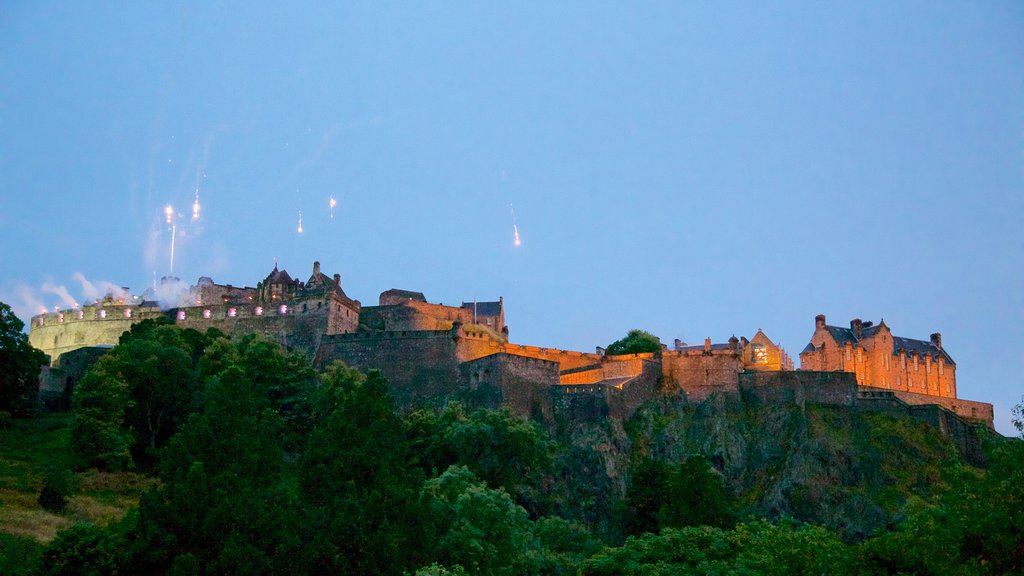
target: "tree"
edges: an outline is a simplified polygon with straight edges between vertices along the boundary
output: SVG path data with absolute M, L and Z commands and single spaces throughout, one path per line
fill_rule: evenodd
M 775 524 L 762 520 L 736 525 L 732 531 L 709 526 L 667 529 L 658 535 L 648 533 L 638 537 L 630 537 L 623 547 L 604 551 L 587 560 L 579 573 L 588 576 L 618 575 L 633 576 L 647 575 L 666 576 L 681 574 L 729 575 L 736 574 L 791 575 L 856 574 L 852 550 L 841 542 L 836 535 L 822 528 L 788 521 Z
M 661 341 L 657 336 L 642 330 L 634 329 L 629 331 L 625 337 L 610 344 L 606 350 L 606 355 L 617 355 L 643 353 L 660 353 L 662 349 Z
M 409 520 L 420 517 L 416 497 L 423 475 L 410 462 L 407 442 L 401 420 L 396 416 L 385 378 L 376 369 L 364 375 L 337 362 L 321 375 L 322 385 L 314 405 L 314 427 L 309 436 L 300 471 L 301 495 L 310 515 L 312 539 L 309 546 L 321 560 L 325 572 L 351 574 L 399 574 L 427 563 L 421 523 Z
M 429 524 L 433 529 L 434 544 L 433 549 L 437 560 L 444 566 L 461 566 L 471 574 L 513 574 L 536 573 L 540 558 L 540 549 L 531 529 L 531 524 L 524 509 L 515 504 L 506 491 L 489 488 L 464 466 L 452 466 L 440 476 L 424 483 L 420 499 L 427 511 Z
M 1023 401 L 1012 408 L 1012 422 L 1021 437 L 1024 438 L 1024 401 Z
M 38 378 L 41 367 L 47 362 L 47 355 L 29 344 L 27 335 L 23 332 L 24 324 L 12 311 L 9 305 L 0 301 L 0 411 L 8 411 L 15 414 L 25 414 L 31 411 L 35 404 L 38 387 Z
M 127 338 L 98 361 L 84 376 L 74 392 L 73 405 L 76 415 L 72 440 L 73 446 L 95 466 L 116 469 L 134 462 L 147 467 L 155 462 L 157 452 L 181 426 L 188 415 L 197 409 L 199 383 L 191 357 L 176 328 L 165 326 L 155 330 L 146 337 Z M 126 447 L 132 457 L 125 459 Z

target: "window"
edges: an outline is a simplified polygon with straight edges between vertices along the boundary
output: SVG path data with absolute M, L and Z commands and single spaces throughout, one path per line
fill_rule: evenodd
M 227 313 L 228 317 L 236 317 L 237 315 L 237 309 L 233 307 L 232 307 L 228 309 Z
M 264 312 L 264 310 L 262 306 L 257 306 L 255 309 L 255 314 L 258 316 L 262 316 Z
M 212 311 L 209 309 L 204 309 L 203 313 L 202 314 L 204 319 L 210 319 L 212 315 Z
M 124 311 L 124 317 L 127 318 L 131 318 L 132 316 L 132 311 L 130 308 L 126 308 Z
M 751 361 L 755 363 L 766 363 L 768 359 L 767 355 L 767 351 L 764 344 L 753 344 L 751 352 Z
M 77 313 L 76 317 L 80 320 L 84 318 L 84 312 L 83 310 L 79 310 Z
M 106 317 L 106 311 L 105 309 L 101 309 L 98 314 L 101 319 L 105 319 Z
M 186 311 L 184 310 L 178 310 L 176 317 L 178 321 L 184 321 L 186 318 Z
M 281 304 L 279 307 L 279 314 L 284 315 L 288 313 L 288 306 L 285 304 Z

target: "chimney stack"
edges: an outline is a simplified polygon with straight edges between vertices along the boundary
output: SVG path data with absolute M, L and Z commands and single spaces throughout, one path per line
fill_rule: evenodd
M 319 261 L 314 261 L 313 266 L 313 274 L 317 276 L 320 272 L 320 265 Z
M 854 335 L 858 340 L 862 338 L 863 330 L 863 323 L 860 318 L 856 318 L 850 321 L 850 326 L 852 331 Z
M 674 339 L 674 350 L 679 350 L 683 347 L 683 343 L 680 338 L 675 338 L 677 339 Z
M 826 317 L 824 314 L 820 314 L 815 317 L 815 322 L 816 330 L 820 329 L 824 329 L 826 325 Z
M 711 341 L 710 337 L 706 337 L 704 345 L 704 349 L 705 353 L 710 353 L 711 349 Z
M 941 334 L 937 332 L 938 333 L 932 333 L 930 337 L 931 341 L 936 348 L 941 351 L 942 349 L 942 343 Z
M 333 278 L 335 283 L 336 287 L 340 288 L 340 274 L 334 274 Z
M 738 349 L 738 345 L 740 341 L 733 334 L 728 341 L 729 349 L 735 353 Z M 745 346 L 745 338 L 743 338 Z

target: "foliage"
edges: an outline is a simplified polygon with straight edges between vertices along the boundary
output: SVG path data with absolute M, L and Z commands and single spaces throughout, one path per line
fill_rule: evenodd
M 31 412 L 36 405 L 36 395 L 38 388 L 38 376 L 41 368 L 47 361 L 47 356 L 41 351 L 36 349 L 29 344 L 27 335 L 23 332 L 24 324 L 13 312 L 8 304 L 0 302 L 0 411 L 7 411 L 20 416 Z
M 625 534 L 637 534 L 645 532 L 656 532 L 665 528 L 707 525 L 723 527 L 731 526 L 734 521 L 733 504 L 720 476 L 713 471 L 705 458 L 698 455 L 691 455 L 675 465 L 656 460 L 643 460 L 634 469 L 632 478 L 623 500 L 623 526 Z
M 1024 573 L 1024 451 L 1024 442 L 1002 440 L 989 450 L 989 466 L 979 479 L 974 471 L 958 466 L 947 469 L 946 474 L 951 488 L 941 496 L 936 505 L 920 508 L 893 531 L 885 533 L 864 543 L 861 550 L 862 562 L 871 571 L 896 574 L 900 573 L 968 575 Z
M 1017 430 L 1020 437 L 1024 440 L 1024 400 L 1013 407 L 1011 411 L 1012 415 L 1012 423 Z
M 379 371 L 371 371 L 365 376 L 340 364 L 334 364 L 322 374 L 322 387 L 316 404 L 316 424 L 310 435 L 301 467 L 302 498 L 308 503 L 312 514 L 314 547 L 330 572 L 352 574 L 400 574 L 403 570 L 423 564 L 422 536 L 418 523 L 408 520 L 419 515 L 416 509 L 416 495 L 422 476 L 410 463 L 402 423 L 394 411 L 393 401 Z
M 0 532 L 0 574 L 7 576 L 28 576 L 35 573 L 44 548 L 40 543 L 29 537 L 11 535 Z
M 489 488 L 464 466 L 452 466 L 439 477 L 426 482 L 420 494 L 420 498 L 433 529 L 432 540 L 437 559 L 444 565 L 460 565 L 473 574 L 517 574 L 535 572 L 539 551 L 530 529 L 530 523 L 525 510 L 514 503 L 505 490 Z
M 183 331 L 173 326 L 142 322 L 139 330 L 122 335 L 120 344 L 101 358 L 85 375 L 74 391 L 73 406 L 77 419 L 73 434 L 74 446 L 91 464 L 104 469 L 123 469 L 135 463 L 147 468 L 153 465 L 158 451 L 181 426 L 188 415 L 197 409 L 199 381 L 193 362 L 194 349 L 205 344 L 196 340 L 195 331 Z
M 637 329 L 633 329 L 628 332 L 626 336 L 621 339 L 609 344 L 606 350 L 606 355 L 617 355 L 643 353 L 651 353 L 660 354 L 662 347 L 660 340 L 657 336 L 645 331 Z
M 621 548 L 607 550 L 586 561 L 580 573 L 589 576 L 612 575 L 674 575 L 691 574 L 714 575 L 737 574 L 784 575 L 853 574 L 855 570 L 851 550 L 833 534 L 821 528 L 787 521 L 776 524 L 759 520 L 737 525 L 732 531 L 709 526 L 665 529 L 660 535 L 648 534 L 629 538 Z
M 65 468 L 51 465 L 46 470 L 43 485 L 38 500 L 39 505 L 44 509 L 50 512 L 57 513 L 63 512 L 67 504 L 67 498 L 77 490 L 77 479 L 71 471 Z
M 550 473 L 552 464 L 551 453 L 553 447 L 545 432 L 535 424 L 517 417 L 505 408 L 497 410 L 479 409 L 467 415 L 461 404 L 452 402 L 440 414 L 429 410 L 416 411 L 405 419 L 408 434 L 417 456 L 416 462 L 427 472 L 433 474 L 457 464 L 467 467 L 491 488 L 504 488 L 521 505 L 536 514 L 543 507 L 541 487 L 544 477 Z

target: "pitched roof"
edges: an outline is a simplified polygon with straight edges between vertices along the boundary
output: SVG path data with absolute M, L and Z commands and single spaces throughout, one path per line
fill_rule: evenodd
M 956 364 L 945 349 L 940 350 L 935 344 L 929 341 L 901 337 L 893 335 L 894 344 L 893 355 L 898 354 L 902 349 L 908 354 L 931 355 L 936 361 L 941 355 L 947 364 Z M 836 342 L 838 346 L 843 347 L 848 341 L 854 349 L 859 346 L 859 341 L 874 336 L 883 324 L 866 326 L 862 330 L 861 338 L 857 338 L 851 328 L 826 325 L 825 328 Z M 802 353 L 815 351 L 813 346 L 810 342 L 804 349 Z
M 284 270 L 279 270 L 276 265 L 274 269 L 268 276 L 266 280 L 267 283 L 290 283 L 294 282 L 291 276 Z
M 894 355 L 904 350 L 908 354 L 928 355 L 936 360 L 941 356 L 947 364 L 955 365 L 954 361 L 944 349 L 939 349 L 933 342 L 894 336 Z

